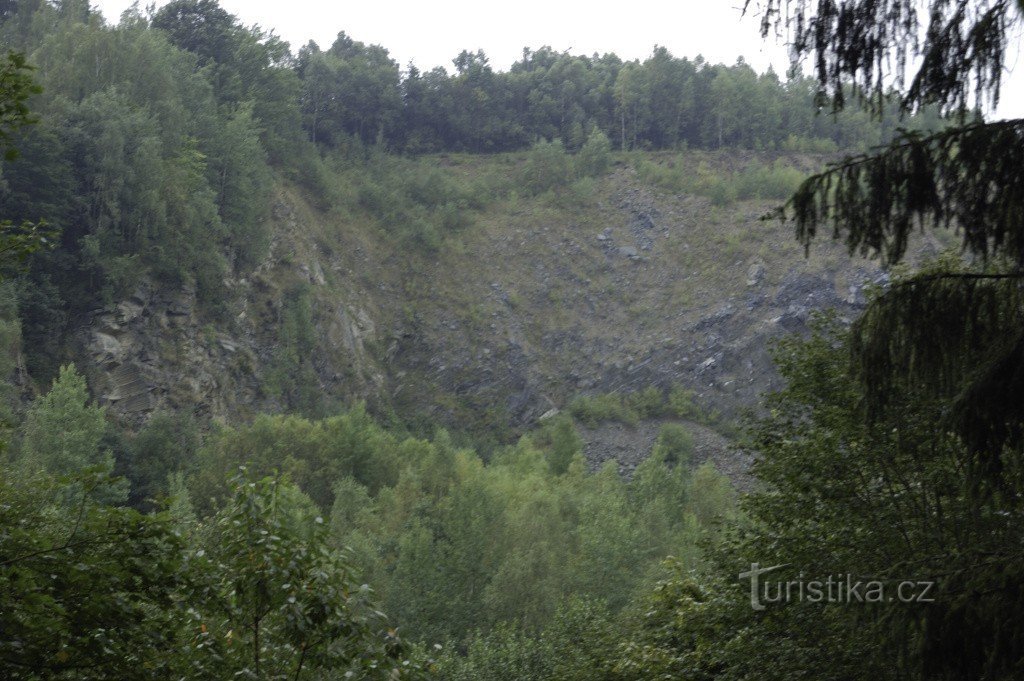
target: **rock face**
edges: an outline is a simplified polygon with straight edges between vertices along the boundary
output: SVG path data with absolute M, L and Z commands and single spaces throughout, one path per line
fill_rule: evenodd
M 383 384 L 383 375 L 366 345 L 376 340 L 377 328 L 372 316 L 341 286 L 328 286 L 328 276 L 308 243 L 303 243 L 303 230 L 290 205 L 279 201 L 274 212 L 278 225 L 274 246 L 266 262 L 246 277 L 224 281 L 230 294 L 226 302 L 231 316 L 211 317 L 198 302 L 194 289 L 173 289 L 145 280 L 128 298 L 107 309 L 96 310 L 78 320 L 71 348 L 97 400 L 128 425 L 142 423 L 158 410 L 185 410 L 204 420 L 237 421 L 261 411 L 277 412 L 290 406 L 268 386 L 268 377 L 278 367 L 281 350 L 283 313 L 302 286 L 308 287 L 313 317 L 315 350 L 305 359 L 313 368 L 320 392 L 342 402 L 375 397 Z
M 129 422 L 140 422 L 157 409 L 187 410 L 206 417 L 226 417 L 236 404 L 256 403 L 259 393 L 257 376 L 243 369 L 256 364 L 255 352 L 240 341 L 204 328 L 197 315 L 194 291 L 160 291 L 147 281 L 128 298 L 111 310 L 96 311 L 84 320 L 79 338 L 91 387 L 99 401 Z
M 639 390 L 651 385 L 667 389 L 678 385 L 694 390 L 701 405 L 731 417 L 757 402 L 760 394 L 778 382 L 768 350 L 770 339 L 789 333 L 804 333 L 814 310 L 835 307 L 841 317 L 853 319 L 864 304 L 863 296 L 849 294 L 878 273 L 868 264 L 850 260 L 841 249 L 823 241 L 820 255 L 807 259 L 786 228 L 759 221 L 766 207 L 737 204 L 725 214 L 702 197 L 661 195 L 641 185 L 626 169 L 610 178 L 598 204 L 580 209 L 562 223 L 528 212 L 493 219 L 462 239 L 464 254 L 442 254 L 424 276 L 431 282 L 430 295 L 414 296 L 406 333 L 390 358 L 388 385 L 405 405 L 454 426 L 480 422 L 482 412 L 498 410 L 514 428 L 527 426 L 553 407 L 562 408 L 576 395 Z

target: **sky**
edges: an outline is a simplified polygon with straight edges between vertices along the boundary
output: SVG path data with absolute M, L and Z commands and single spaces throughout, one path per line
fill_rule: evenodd
M 538 48 L 544 45 L 578 54 L 614 52 L 623 59 L 646 58 L 656 44 L 664 46 L 675 56 L 692 58 L 702 54 L 711 63 L 734 64 L 739 55 L 760 72 L 772 65 L 781 76 L 790 64 L 781 39 L 761 39 L 757 17 L 742 16 L 742 0 L 635 0 L 614 4 L 572 0 L 519 0 L 514 3 L 489 4 L 474 0 L 393 0 L 389 2 L 348 2 L 340 0 L 220 0 L 220 4 L 247 25 L 257 24 L 290 42 L 294 51 L 311 39 L 326 49 L 341 30 L 357 41 L 383 45 L 404 68 L 411 62 L 424 71 L 440 65 L 452 71 L 451 61 L 462 49 L 485 51 L 493 67 L 503 71 L 520 58 L 524 47 Z M 1002 101 L 995 117 L 1024 117 L 1024 60 L 1014 48 L 1007 56 L 1007 68 L 1017 67 L 1005 80 Z M 112 24 L 132 4 L 132 0 L 91 0 Z

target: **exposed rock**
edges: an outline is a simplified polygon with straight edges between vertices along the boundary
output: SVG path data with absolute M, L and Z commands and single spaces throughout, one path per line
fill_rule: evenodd
M 100 402 L 126 414 L 134 414 L 151 411 L 158 403 L 153 394 L 155 387 L 151 381 L 145 376 L 145 369 L 133 362 L 116 366 L 107 376 L 108 392 L 99 396 Z
M 315 260 L 310 264 L 306 264 L 304 263 L 299 266 L 299 270 L 303 273 L 308 282 L 312 284 L 322 286 L 327 282 L 322 268 L 319 262 Z
M 114 335 L 101 331 L 93 332 L 91 341 L 89 345 L 89 351 L 94 361 L 99 364 L 105 364 L 112 361 L 116 361 L 120 355 L 122 348 L 121 344 Z
M 748 269 L 747 274 L 746 285 L 749 287 L 759 286 L 763 282 L 765 275 L 765 268 L 763 264 L 759 263 L 753 263 Z

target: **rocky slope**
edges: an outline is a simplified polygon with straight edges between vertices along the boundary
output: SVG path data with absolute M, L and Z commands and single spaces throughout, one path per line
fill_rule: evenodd
M 607 178 L 559 195 L 496 202 L 436 254 L 409 256 L 364 220 L 317 211 L 295 188 L 280 182 L 274 201 L 274 244 L 258 270 L 226 282 L 234 297 L 219 319 L 200 312 L 191 290 L 167 290 L 150 281 L 114 307 L 95 311 L 77 322 L 73 351 L 99 400 L 127 422 L 138 423 L 158 409 L 189 409 L 204 417 L 228 421 L 289 408 L 288 394 L 271 388 L 273 376 L 288 371 L 284 322 L 298 295 L 308 302 L 312 334 L 300 360 L 329 404 L 362 399 L 407 418 L 440 421 L 457 430 L 493 431 L 509 437 L 580 394 L 682 385 L 695 391 L 701 405 L 734 415 L 776 381 L 766 349 L 772 337 L 803 330 L 812 310 L 831 306 L 850 318 L 864 305 L 863 282 L 881 277 L 868 261 L 849 259 L 840 248 L 825 242 L 806 259 L 786 228 L 758 220 L 771 203 L 746 201 L 719 208 L 702 196 L 669 194 L 645 185 L 629 165 L 619 163 Z M 440 158 L 452 173 L 471 173 L 487 159 Z

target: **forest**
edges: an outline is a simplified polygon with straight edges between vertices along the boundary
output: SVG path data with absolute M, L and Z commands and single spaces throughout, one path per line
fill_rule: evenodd
M 986 121 L 981 100 L 999 89 L 1003 52 L 1022 11 L 1016 2 L 932 3 L 921 42 L 913 0 L 886 0 L 876 15 L 865 0 L 766 2 L 763 31 L 793 20 L 797 51 L 814 57 L 812 72 L 758 73 L 741 59 L 725 66 L 655 48 L 643 61 L 527 48 L 507 71 L 493 70 L 484 51 L 461 51 L 446 68 L 421 72 L 342 32 L 326 50 L 311 41 L 297 49 L 208 0 L 177 0 L 109 22 L 84 0 L 0 0 L 0 589 L 0 677 L 7 679 L 388 679 L 618 681 L 649 679 L 1015 679 L 1024 674 L 1024 508 L 1024 299 L 1024 121 Z M 359 237 L 409 272 L 401 317 L 416 320 L 415 294 L 438 257 L 465 252 L 465 236 L 499 207 L 517 216 L 536 204 L 562 217 L 600 203 L 599 184 L 618 172 L 665 194 L 695 197 L 710 217 L 783 204 L 763 219 L 787 222 L 804 248 L 829 236 L 886 268 L 855 320 L 829 310 L 812 311 L 799 332 L 770 340 L 776 380 L 754 405 L 722 415 L 686 385 L 652 384 L 618 392 L 591 390 L 525 424 L 452 407 L 473 424 L 437 419 L 411 396 L 382 390 L 369 400 L 325 395 L 317 349 L 319 314 L 308 285 L 283 289 L 272 350 L 254 360 L 236 353 L 234 372 L 256 376 L 248 361 L 262 362 L 260 410 L 224 420 L 200 409 L 154 409 L 137 419 L 95 393 L 80 347 L 83 326 L 149 287 L 190 293 L 197 307 L 167 316 L 194 317 L 212 346 L 245 333 L 245 296 L 237 282 L 263 278 L 280 239 L 280 193 L 295 192 L 326 222 L 359 226 Z M 737 575 L 760 564 L 785 586 L 834 574 L 885 586 L 889 598 L 854 602 L 802 598 L 753 607 L 757 587 Z M 583 435 L 609 424 L 628 433 L 642 421 L 656 432 L 635 468 L 592 464 Z M 752 461 L 739 483 L 699 449 L 712 431 Z M 918 258 L 913 238 L 939 231 L 951 249 Z M 877 75 L 888 49 L 912 79 L 888 81 Z M 918 599 L 892 601 L 898 584 L 929 585 Z M 546 314 L 558 316 L 559 297 L 548 292 Z M 385 275 L 369 270 L 362 275 L 383 289 Z

